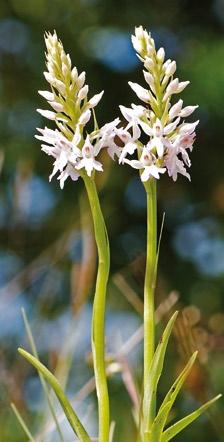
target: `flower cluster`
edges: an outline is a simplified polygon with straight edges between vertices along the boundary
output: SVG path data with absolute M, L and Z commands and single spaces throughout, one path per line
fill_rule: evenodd
M 98 104 L 102 97 L 104 91 L 88 99 L 89 86 L 85 84 L 85 71 L 79 75 L 76 67 L 72 68 L 70 56 L 65 53 L 62 43 L 58 39 L 55 31 L 53 34 L 47 33 L 45 39 L 47 49 L 46 58 L 47 70 L 44 75 L 52 91 L 39 91 L 39 94 L 47 100 L 53 111 L 38 109 L 37 110 L 41 115 L 50 120 L 54 120 L 58 128 L 53 130 L 46 127 L 38 130 L 40 134 L 36 135 L 37 139 L 41 140 L 42 144 L 42 150 L 49 155 L 54 157 L 54 167 L 50 179 L 59 172 L 60 187 L 63 188 L 65 180 L 70 176 L 73 181 L 79 178 L 82 168 L 89 177 L 94 170 L 100 171 L 104 170 L 101 163 L 95 159 L 103 147 L 108 148 L 108 153 L 114 160 L 114 155 L 120 156 L 120 147 L 114 143 L 115 132 L 120 121 L 118 118 L 99 129 L 96 123 L 93 131 L 87 134 L 85 125 L 90 121 L 92 114 L 92 109 Z
M 98 104 L 102 97 L 103 91 L 88 99 L 89 86 L 85 84 L 85 71 L 79 75 L 76 67 L 72 68 L 70 56 L 65 53 L 62 43 L 57 37 L 56 33 L 44 35 L 47 49 L 46 58 L 47 71 L 43 73 L 50 86 L 51 91 L 39 91 L 40 95 L 45 98 L 53 111 L 37 109 L 41 115 L 56 123 L 57 129 L 53 130 L 48 128 L 38 129 L 39 134 L 35 137 L 42 141 L 42 150 L 55 158 L 53 171 L 50 179 L 59 172 L 60 187 L 64 187 L 64 181 L 70 176 L 72 180 L 77 180 L 81 174 L 86 173 L 90 177 L 94 171 L 102 171 L 103 167 L 101 162 L 96 159 L 102 148 L 106 148 L 108 153 L 113 160 L 118 156 L 120 164 L 127 164 L 141 171 L 141 178 L 143 182 L 147 181 L 152 177 L 157 178 L 167 171 L 169 176 L 175 181 L 179 173 L 191 179 L 185 167 L 190 167 L 190 160 L 188 152 L 192 150 L 195 137 L 195 131 L 198 121 L 186 124 L 184 119 L 193 113 L 197 106 L 191 106 L 183 107 L 183 100 L 179 99 L 175 104 L 171 105 L 172 96 L 183 91 L 190 81 L 182 82 L 173 77 L 176 70 L 176 62 L 169 59 L 165 61 L 165 52 L 163 48 L 156 51 L 154 41 L 148 33 L 141 26 L 136 28 L 132 41 L 138 57 L 144 64 L 143 72 L 148 88 L 144 88 L 136 83 L 129 82 L 130 86 L 145 106 L 132 104 L 130 108 L 120 106 L 121 113 L 127 122 L 126 127 L 121 128 L 119 118 L 98 128 L 93 108 Z M 90 121 L 93 115 L 94 129 L 87 134 L 86 126 Z M 140 141 L 142 133 L 147 135 L 148 139 L 145 144 Z M 132 158 L 137 152 L 137 158 Z
M 180 82 L 178 78 L 173 78 L 176 70 L 176 62 L 169 59 L 165 61 L 165 52 L 162 47 L 156 52 L 154 41 L 149 33 L 140 26 L 135 29 L 135 34 L 132 38 L 132 42 L 139 58 L 143 63 L 145 68 L 143 72 L 148 88 L 146 89 L 136 83 L 129 82 L 129 84 L 140 100 L 146 104 L 145 106 L 132 104 L 131 109 L 120 105 L 120 110 L 127 122 L 128 137 L 119 159 L 119 163 L 126 163 L 133 167 L 142 171 L 141 176 L 142 181 L 145 182 L 151 177 L 159 178 L 159 174 L 167 172 L 170 177 L 175 181 L 179 173 L 191 179 L 185 167 L 191 165 L 188 152 L 192 150 L 195 137 L 195 131 L 198 121 L 191 123 L 185 123 L 184 119 L 193 113 L 198 106 L 191 106 L 183 107 L 183 102 L 181 99 L 171 106 L 171 99 L 173 95 L 182 92 L 189 83 L 189 81 Z M 147 143 L 141 143 L 139 139 L 142 132 L 149 137 Z M 131 159 L 127 156 L 133 155 L 136 150 L 138 154 L 138 159 Z

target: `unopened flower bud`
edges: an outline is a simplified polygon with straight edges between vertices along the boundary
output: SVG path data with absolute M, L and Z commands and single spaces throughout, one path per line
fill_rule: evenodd
M 48 72 L 44 71 L 46 72 L 43 73 L 45 78 L 47 81 L 48 82 L 51 84 L 54 82 L 54 78 L 53 75 Z
M 144 64 L 145 68 L 149 71 L 151 71 L 154 65 L 153 60 L 149 57 L 145 57 L 145 61 Z
M 95 95 L 89 100 L 88 104 L 90 108 L 93 108 L 98 104 L 102 97 L 104 93 L 104 91 L 103 91 L 100 93 Z
M 173 75 L 175 73 L 176 69 L 176 63 L 177 62 L 173 61 L 172 62 L 168 64 L 168 65 L 165 69 L 165 75 L 169 77 Z
M 182 109 L 181 113 L 180 111 L 180 116 L 183 118 L 187 117 L 192 114 L 195 110 L 196 109 L 198 108 L 198 105 L 194 106 L 188 106 Z
M 82 113 L 79 119 L 79 124 L 83 125 L 87 124 L 87 123 L 89 120 L 91 116 L 91 112 L 90 109 L 87 109 L 86 111 Z
M 58 89 L 59 92 L 63 95 L 65 94 L 65 90 L 66 90 L 65 84 L 61 81 L 57 79 L 54 79 L 53 86 Z
M 64 108 L 62 104 L 54 101 L 52 102 L 53 101 L 48 101 L 48 102 L 56 112 L 63 112 Z
M 54 112 L 47 110 L 37 109 L 37 112 L 41 114 L 44 117 L 51 120 L 55 120 L 56 114 Z
M 161 47 L 157 52 L 157 59 L 159 63 L 163 63 L 165 56 L 165 51 L 163 47 Z
M 69 73 L 69 69 L 68 66 L 64 63 L 62 63 L 62 72 L 64 77 L 66 78 Z
M 143 71 L 144 76 L 146 81 L 151 88 L 153 88 L 154 84 L 154 79 L 151 73 L 146 71 Z
M 141 100 L 147 103 L 149 102 L 149 92 L 141 86 L 136 83 L 129 82 L 128 84 L 140 99 Z
M 181 110 L 183 105 L 183 101 L 181 98 L 177 103 L 173 105 L 169 111 L 169 116 L 170 120 L 171 120 L 177 116 L 179 116 Z
M 85 80 L 86 74 L 84 70 L 78 77 L 77 80 L 77 85 L 80 90 L 83 86 L 85 82 Z
M 73 67 L 72 71 L 71 72 L 71 76 L 73 81 L 76 82 L 78 77 L 78 72 L 76 67 Z
M 49 101 L 53 101 L 55 97 L 53 93 L 48 91 L 43 91 L 39 90 L 38 92 L 40 96 L 41 95 L 44 98 Z
M 78 99 L 81 100 L 85 99 L 88 93 L 89 88 L 88 85 L 86 85 L 80 89 L 78 93 Z
M 180 82 L 178 86 L 176 94 L 177 93 L 179 93 L 183 91 L 190 82 L 191 81 L 183 81 L 185 82 Z
M 176 92 L 178 88 L 179 82 L 178 78 L 176 78 L 170 82 L 166 90 L 166 93 L 169 95 L 176 93 Z

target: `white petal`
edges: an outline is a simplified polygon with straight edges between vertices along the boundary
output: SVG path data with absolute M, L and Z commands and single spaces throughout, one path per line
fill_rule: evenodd
M 161 168 L 154 165 L 150 165 L 152 166 L 149 166 L 150 170 L 150 174 L 153 176 L 158 179 L 160 178 L 159 173 L 163 174 L 164 173 L 166 172 L 166 168 Z
M 113 160 L 115 160 L 115 155 L 119 158 L 121 154 L 122 150 L 122 148 L 118 146 L 114 143 L 114 144 L 109 147 L 108 147 L 107 151 L 109 155 L 112 159 Z
M 140 120 L 139 119 L 139 123 L 143 130 L 147 135 L 152 136 L 153 134 L 153 129 L 149 126 L 150 125 L 146 123 Z
M 148 178 L 149 180 L 151 174 L 150 173 L 150 166 L 146 167 L 141 175 L 141 179 L 143 183 L 144 182 L 148 181 Z
M 163 131 L 164 135 L 170 134 L 170 133 L 174 131 L 179 123 L 180 119 L 179 116 L 175 121 L 171 123 L 166 126 L 165 127 Z
M 120 105 L 119 107 L 121 112 L 125 119 L 129 122 L 133 119 L 133 110 L 130 108 L 128 108 L 124 106 Z
M 97 162 L 94 158 L 93 163 L 93 167 L 98 171 L 103 171 L 103 166 L 102 165 L 98 160 Z
M 162 138 L 156 137 L 154 137 L 151 141 L 151 145 L 156 148 L 158 156 L 161 158 L 163 156 L 164 152 L 164 145 L 161 139 Z
M 197 120 L 197 121 L 193 123 L 183 124 L 180 128 L 180 129 L 179 133 L 182 134 L 191 134 L 195 129 L 199 122 L 199 120 Z
M 125 159 L 124 162 L 125 164 L 129 164 L 132 167 L 136 169 L 142 169 L 144 167 L 141 161 L 135 160 L 131 160 Z
M 137 148 L 137 144 L 130 142 L 126 144 L 122 150 L 122 152 L 119 159 L 119 163 L 122 163 L 125 157 L 129 154 L 129 155 L 133 155 L 133 154 Z
M 141 132 L 137 124 L 134 124 L 132 128 L 133 132 L 133 141 L 134 141 L 138 140 L 141 134 Z
M 77 125 L 74 135 L 73 140 L 72 138 L 72 142 L 75 146 L 79 146 L 78 145 L 81 139 L 80 129 L 79 125 Z
M 37 109 L 37 112 L 41 114 L 44 117 L 51 120 L 55 120 L 56 114 L 54 112 L 47 110 Z
M 145 101 L 143 102 L 149 103 L 149 94 L 148 90 L 144 89 L 143 87 L 136 83 L 130 82 L 128 82 L 129 85 L 136 94 L 140 100 Z
M 94 159 L 92 158 L 86 158 L 82 161 L 84 161 L 84 166 L 87 172 L 87 174 L 90 178 L 92 172 L 94 168 Z

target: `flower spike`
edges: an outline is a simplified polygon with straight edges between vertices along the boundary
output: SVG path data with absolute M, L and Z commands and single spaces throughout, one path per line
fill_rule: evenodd
M 47 102 L 53 110 L 48 110 L 36 109 L 42 116 L 56 123 L 57 129 L 53 130 L 46 127 L 43 129 L 38 129 L 39 134 L 35 137 L 42 142 L 42 150 L 49 155 L 55 158 L 53 171 L 49 179 L 59 173 L 58 178 L 60 182 L 60 187 L 63 188 L 65 180 L 69 177 L 73 180 L 77 180 L 82 173 L 92 176 L 94 170 L 101 171 L 103 170 L 102 164 L 94 159 L 103 147 L 108 148 L 108 154 L 112 156 L 120 154 L 120 148 L 116 146 L 113 140 L 115 133 L 114 131 L 119 122 L 118 118 L 108 126 L 106 125 L 99 129 L 95 130 L 89 134 L 85 134 L 86 126 L 90 121 L 92 116 L 92 110 L 99 102 L 103 95 L 103 91 L 88 99 L 89 86 L 85 84 L 85 80 L 86 76 L 85 71 L 79 74 L 77 68 L 72 66 L 70 55 L 65 53 L 62 43 L 58 38 L 55 30 L 53 34 L 49 33 L 45 33 L 45 41 L 47 50 L 46 55 L 46 62 L 47 70 L 44 74 L 45 78 L 49 84 L 51 90 L 41 91 L 38 92 Z
M 139 136 L 132 139 L 132 148 L 129 147 L 129 140 L 125 144 L 121 153 L 119 162 L 123 164 L 125 163 L 142 171 L 141 178 L 143 182 L 148 181 L 152 177 L 158 179 L 161 173 L 167 171 L 169 176 L 175 181 L 179 173 L 191 179 L 185 167 L 190 167 L 190 160 L 187 152 L 192 150 L 195 137 L 195 129 L 199 121 L 192 123 L 185 123 L 184 119 L 193 113 L 198 106 L 191 106 L 183 107 L 183 99 L 171 105 L 172 96 L 181 93 L 188 85 L 190 81 L 181 81 L 177 78 L 172 78 L 176 71 L 176 62 L 169 59 L 165 62 L 165 51 L 162 47 L 156 50 L 154 41 L 149 33 L 140 26 L 135 29 L 135 35 L 132 36 L 132 42 L 139 58 L 142 62 L 144 66 L 143 74 L 147 85 L 147 89 L 136 83 L 129 82 L 130 86 L 137 96 L 145 105 L 132 105 L 132 109 L 120 106 L 121 111 L 127 122 L 127 129 L 136 133 L 136 128 L 140 129 Z M 149 138 L 147 142 L 143 144 L 140 140 L 141 132 L 145 133 Z M 129 158 L 138 150 L 138 161 Z M 135 146 L 133 149 L 133 142 Z

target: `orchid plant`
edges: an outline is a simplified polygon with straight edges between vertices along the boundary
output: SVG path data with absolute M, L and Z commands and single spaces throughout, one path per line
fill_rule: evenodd
M 146 84 L 145 88 L 136 83 L 128 83 L 143 104 L 133 104 L 128 108 L 120 105 L 121 117 L 127 121 L 123 127 L 119 117 L 99 128 L 94 110 L 103 96 L 103 91 L 89 98 L 89 88 L 85 81 L 85 71 L 79 74 L 76 67 L 72 67 L 70 56 L 65 53 L 63 46 L 56 33 L 46 33 L 45 38 L 47 51 L 46 56 L 47 71 L 43 73 L 51 89 L 39 92 L 53 110 L 37 110 L 41 115 L 55 123 L 56 129 L 38 129 L 37 139 L 41 141 L 41 147 L 43 151 L 54 158 L 53 170 L 49 179 L 56 175 L 62 189 L 68 177 L 75 181 L 82 178 L 87 194 L 91 210 L 98 253 L 98 267 L 92 317 L 92 349 L 98 406 L 98 416 L 99 426 L 97 440 L 101 442 L 111 442 L 109 400 L 105 362 L 105 314 L 106 294 L 110 263 L 110 247 L 104 218 L 102 213 L 94 174 L 103 172 L 103 165 L 99 158 L 101 151 L 106 150 L 109 156 L 121 165 L 128 165 L 138 170 L 146 192 L 147 202 L 147 242 L 144 296 L 144 359 L 143 390 L 137 429 L 137 440 L 143 442 L 166 442 L 172 439 L 199 416 L 218 399 L 220 394 L 179 421 L 169 426 L 170 415 L 176 398 L 196 359 L 197 351 L 193 354 L 188 363 L 170 388 L 159 408 L 156 406 L 158 383 L 162 372 L 167 345 L 176 318 L 177 312 L 170 319 L 157 346 L 155 342 L 155 302 L 154 298 L 159 248 L 157 237 L 157 207 L 156 184 L 161 174 L 167 173 L 175 182 L 179 173 L 191 180 L 187 169 L 191 165 L 189 155 L 193 148 L 198 121 L 189 123 L 184 120 L 193 113 L 198 106 L 184 106 L 183 100 L 173 101 L 176 95 L 182 92 L 190 82 L 175 78 L 176 62 L 165 58 L 164 47 L 157 50 L 151 34 L 139 26 L 132 37 L 132 42 L 138 57 L 144 66 L 143 73 Z M 38 359 L 36 354 L 32 355 L 24 350 L 19 348 L 20 353 L 37 369 L 54 390 L 78 439 L 83 442 L 90 441 L 90 436 L 79 419 L 56 378 Z

